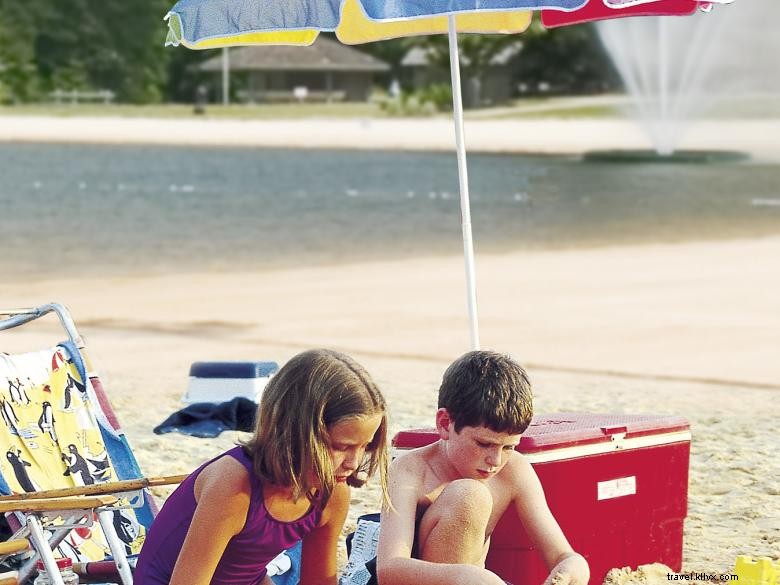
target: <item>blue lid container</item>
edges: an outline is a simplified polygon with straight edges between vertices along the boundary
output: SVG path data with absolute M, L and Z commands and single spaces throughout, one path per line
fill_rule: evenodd
M 189 373 L 190 377 L 207 378 L 250 379 L 268 377 L 278 371 L 278 364 L 274 362 L 236 361 L 214 362 L 196 362 L 192 363 Z

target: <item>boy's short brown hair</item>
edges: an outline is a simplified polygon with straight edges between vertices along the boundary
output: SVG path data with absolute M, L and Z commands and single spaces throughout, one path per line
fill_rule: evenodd
M 454 425 L 454 429 L 457 433 L 465 426 L 485 426 L 496 432 L 504 432 L 517 435 L 524 432 L 530 423 L 533 414 L 532 391 L 530 382 L 524 369 L 507 355 L 489 351 L 472 351 L 455 360 L 445 371 L 439 391 L 438 408 L 446 408 Z

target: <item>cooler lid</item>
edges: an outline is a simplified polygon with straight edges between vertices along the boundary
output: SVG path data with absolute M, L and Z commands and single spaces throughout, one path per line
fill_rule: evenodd
M 209 378 L 246 379 L 266 377 L 270 376 L 278 370 L 277 362 L 232 361 L 214 362 L 210 361 L 208 362 L 196 362 L 192 363 L 189 373 L 190 377 Z
M 684 431 L 688 431 L 690 427 L 689 422 L 683 417 L 670 415 L 577 413 L 555 413 L 535 416 L 521 439 L 519 450 L 524 453 L 529 453 L 574 446 L 597 443 L 610 442 L 617 438 L 628 439 Z
M 524 453 L 531 453 L 589 444 L 610 443 L 618 438 L 625 439 L 664 434 L 689 430 L 689 422 L 683 417 L 668 415 L 576 413 L 556 413 L 534 416 L 530 425 L 522 437 L 517 450 Z M 429 444 L 438 439 L 438 433 L 433 429 L 412 429 L 398 432 L 393 439 L 392 446 L 399 448 L 415 448 Z
M 416 428 L 402 430 L 396 433 L 391 440 L 391 446 L 395 448 L 404 449 L 413 449 L 430 444 L 438 440 L 438 434 L 435 428 Z

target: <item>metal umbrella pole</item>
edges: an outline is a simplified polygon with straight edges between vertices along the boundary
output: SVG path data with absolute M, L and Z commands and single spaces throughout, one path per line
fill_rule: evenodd
M 480 348 L 476 294 L 476 280 L 469 195 L 468 172 L 464 137 L 462 97 L 456 22 L 455 15 L 451 14 L 448 17 L 448 31 L 454 122 L 456 143 L 462 225 L 468 314 L 469 318 L 470 346 L 473 351 Z

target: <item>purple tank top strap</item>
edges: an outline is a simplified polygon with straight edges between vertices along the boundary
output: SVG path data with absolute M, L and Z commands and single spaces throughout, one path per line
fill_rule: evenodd
M 242 446 L 239 445 L 225 452 L 220 456 L 230 456 L 235 459 L 243 465 L 247 470 L 250 474 L 251 477 L 255 477 L 254 470 L 253 462 L 250 458 L 245 452 Z
M 249 475 L 251 492 L 250 507 L 249 515 L 254 514 L 258 507 L 264 507 L 263 496 L 262 480 L 258 477 L 254 471 L 254 465 L 252 459 L 247 455 L 242 446 L 239 445 L 223 453 L 222 456 L 229 456 L 243 465 Z

